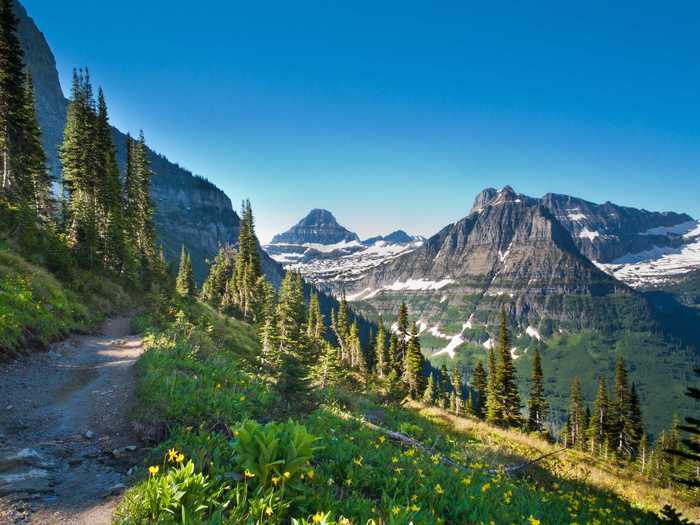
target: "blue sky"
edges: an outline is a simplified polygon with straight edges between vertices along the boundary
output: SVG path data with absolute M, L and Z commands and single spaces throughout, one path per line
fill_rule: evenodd
M 517 190 L 534 196 L 554 192 L 651 209 L 683 211 L 700 218 L 700 4 L 696 2 L 497 2 L 327 1 L 273 2 L 133 0 L 95 2 L 91 0 L 22 0 L 55 52 L 64 90 L 73 66 L 89 65 L 94 80 L 105 88 L 114 125 L 134 133 L 142 127 L 151 146 L 189 169 L 210 179 L 230 196 L 235 206 L 244 196 L 252 199 L 260 237 L 264 241 L 297 221 L 313 206 L 332 210 L 340 222 L 364 237 L 398 228 L 427 236 L 467 213 L 477 192 L 487 186 L 511 185 Z

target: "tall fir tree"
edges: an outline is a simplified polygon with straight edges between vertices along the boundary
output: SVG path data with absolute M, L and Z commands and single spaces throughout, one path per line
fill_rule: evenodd
M 437 392 L 438 404 L 441 408 L 446 409 L 449 407 L 450 397 L 450 376 L 446 365 L 442 364 L 438 372 Z
M 567 442 L 573 448 L 583 449 L 585 445 L 586 421 L 586 413 L 585 404 L 583 398 L 581 383 L 580 379 L 576 377 L 573 382 L 571 388 L 571 396 L 567 424 L 568 438 Z
M 599 377 L 596 397 L 594 402 L 592 416 L 590 421 L 588 437 L 589 441 L 589 449 L 591 453 L 599 453 L 610 434 L 610 424 L 609 403 L 605 378 Z
M 223 309 L 226 292 L 228 282 L 233 278 L 235 265 L 235 251 L 229 246 L 222 246 L 211 263 L 207 277 L 202 285 L 201 294 L 201 299 L 208 304 L 217 309 Z
M 450 406 L 455 415 L 462 415 L 464 410 L 463 406 L 462 387 L 462 374 L 459 366 L 456 365 L 452 368 L 450 381 L 451 383 L 451 391 Z
M 497 378 L 497 368 L 495 351 L 492 345 L 488 351 L 488 359 L 487 388 L 485 411 L 485 419 L 488 423 L 495 424 L 499 424 L 502 420 L 502 409 L 499 397 Z
M 41 131 L 38 121 L 32 76 L 27 72 L 25 79 L 25 89 L 23 141 L 23 148 L 21 160 L 23 175 L 27 181 L 30 192 L 28 203 L 35 217 L 44 222 L 50 219 L 53 211 L 52 180 L 47 168 L 47 158 L 43 148 Z
M 374 347 L 375 359 L 375 369 L 376 373 L 379 378 L 384 378 L 388 371 L 388 360 L 386 348 L 386 335 L 384 326 L 380 319 L 379 327 L 376 338 Z
M 279 302 L 277 308 L 277 326 L 279 346 L 279 356 L 280 368 L 277 379 L 277 389 L 284 399 L 291 403 L 295 401 L 303 401 L 308 395 L 310 388 L 311 365 L 317 360 L 310 353 L 310 347 L 306 333 L 306 315 L 301 275 L 297 272 L 287 272 L 281 284 Z
M 400 307 L 397 322 L 397 338 L 398 336 L 397 347 L 400 361 L 402 364 L 406 361 L 407 348 L 409 340 L 409 325 L 408 310 L 406 305 L 403 301 Z
M 474 413 L 478 418 L 483 419 L 485 416 L 485 412 L 487 396 L 487 376 L 481 361 L 477 361 L 473 375 L 473 386 L 475 393 Z
M 424 358 L 421 351 L 417 325 L 413 323 L 406 352 L 405 363 L 405 381 L 407 385 L 410 396 L 414 399 L 419 399 L 423 393 L 424 387 L 423 366 L 424 362 Z
M 545 430 L 545 423 L 549 412 L 549 408 L 544 391 L 544 381 L 539 350 L 537 347 L 534 354 L 532 368 L 532 375 L 530 389 L 530 394 L 528 404 L 528 415 L 527 430 L 531 432 L 541 432 Z
M 696 488 L 700 487 L 700 478 L 697 474 L 698 465 L 700 465 L 700 419 L 696 417 L 686 416 L 684 425 L 680 425 L 674 420 L 674 426 L 672 440 L 663 447 L 664 460 L 677 466 L 681 461 L 692 462 L 695 466 L 695 473 L 694 477 L 687 473 L 682 474 L 678 473 L 673 476 L 674 480 L 692 488 Z M 695 386 L 688 386 L 685 395 L 696 402 L 700 400 L 700 389 Z M 695 368 L 694 372 L 696 376 L 700 376 L 700 368 Z M 686 433 L 687 437 L 681 438 L 680 432 Z
M 497 367 L 495 380 L 496 384 L 495 395 L 496 399 L 495 403 L 498 405 L 497 412 L 500 412 L 500 418 L 497 418 L 495 422 L 507 427 L 520 426 L 521 422 L 520 405 L 520 400 L 517 385 L 517 380 L 511 354 L 510 338 L 508 332 L 505 306 L 501 307 L 498 346 L 499 359 Z
M 431 371 L 427 378 L 426 385 L 423 395 L 422 400 L 424 404 L 430 405 L 434 405 L 436 401 L 436 387 L 435 382 L 434 375 Z
M 183 244 L 182 246 L 178 274 L 176 280 L 176 290 L 182 297 L 194 297 L 196 289 L 190 255 Z

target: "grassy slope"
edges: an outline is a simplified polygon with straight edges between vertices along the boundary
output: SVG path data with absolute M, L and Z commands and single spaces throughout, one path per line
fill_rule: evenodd
M 64 284 L 42 268 L 26 261 L 7 246 L 0 245 L 0 358 L 19 353 L 33 347 L 42 347 L 48 343 L 66 336 L 70 332 L 87 330 L 108 313 L 127 306 L 130 300 L 122 288 L 100 277 L 85 273 L 81 274 L 77 283 Z
M 314 477 L 303 479 L 301 493 L 288 500 L 276 493 L 271 496 L 271 515 L 261 514 L 264 522 L 285 524 L 290 516 L 309 516 L 319 511 L 351 517 L 353 523 L 364 523 L 371 518 L 380 523 L 534 523 L 658 523 L 651 510 L 668 501 L 685 506 L 668 492 L 615 467 L 605 467 L 570 451 L 529 468 L 526 477 L 511 477 L 502 472 L 505 465 L 526 461 L 552 448 L 546 442 L 518 433 L 508 433 L 471 420 L 454 418 L 438 410 L 413 405 L 405 409 L 382 405 L 370 396 L 340 391 L 310 413 L 294 416 L 321 439 L 322 448 L 313 459 Z M 223 318 L 203 305 L 189 304 L 178 317 L 171 310 L 161 318 L 178 320 L 159 324 L 166 329 L 148 337 L 148 348 L 140 364 L 139 393 L 145 408 L 140 418 L 151 426 L 170 427 L 169 437 L 154 454 L 156 464 L 166 448 L 175 447 L 193 460 L 197 469 L 209 474 L 212 484 L 226 484 L 228 495 L 246 485 L 238 475 L 228 436 L 235 435 L 238 423 L 247 418 L 265 420 L 286 417 L 285 404 L 271 392 L 265 376 L 260 374 L 252 358 L 259 350 L 252 327 Z M 386 440 L 380 432 L 355 418 L 367 415 L 379 420 L 384 427 L 403 432 L 429 445 L 435 453 L 448 456 L 465 467 L 451 468 L 441 463 L 436 456 Z M 142 510 L 147 493 L 145 480 L 128 492 L 117 519 L 125 524 Z M 228 509 L 240 507 L 238 499 Z

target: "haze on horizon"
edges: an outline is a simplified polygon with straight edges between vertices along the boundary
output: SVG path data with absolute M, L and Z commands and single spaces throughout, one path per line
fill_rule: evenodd
M 95 82 L 105 88 L 114 126 L 135 133 L 142 127 L 152 148 L 220 186 L 236 204 L 247 196 L 253 201 L 259 236 L 264 241 L 292 226 L 312 208 L 330 209 L 341 224 L 365 237 L 398 229 L 427 236 L 467 213 L 477 192 L 487 186 L 512 185 L 516 191 L 535 196 L 553 192 L 655 210 L 672 210 L 700 217 L 698 174 L 700 163 L 700 43 L 697 37 L 700 5 L 686 1 L 662 8 L 652 3 L 596 3 L 574 8 L 547 1 L 536 6 L 506 2 L 487 6 L 449 3 L 429 8 L 416 2 L 268 4 L 216 1 L 197 4 L 162 0 L 113 2 L 22 0 L 54 50 L 64 90 L 69 86 L 71 68 L 87 65 Z

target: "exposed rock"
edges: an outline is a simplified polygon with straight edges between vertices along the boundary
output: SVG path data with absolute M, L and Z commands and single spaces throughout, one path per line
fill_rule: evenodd
M 308 215 L 287 231 L 281 234 L 275 235 L 272 240 L 272 244 L 302 244 L 309 243 L 329 245 L 344 242 L 359 241 L 359 237 L 355 233 L 351 232 L 339 224 L 331 212 L 321 209 L 312 209 Z

